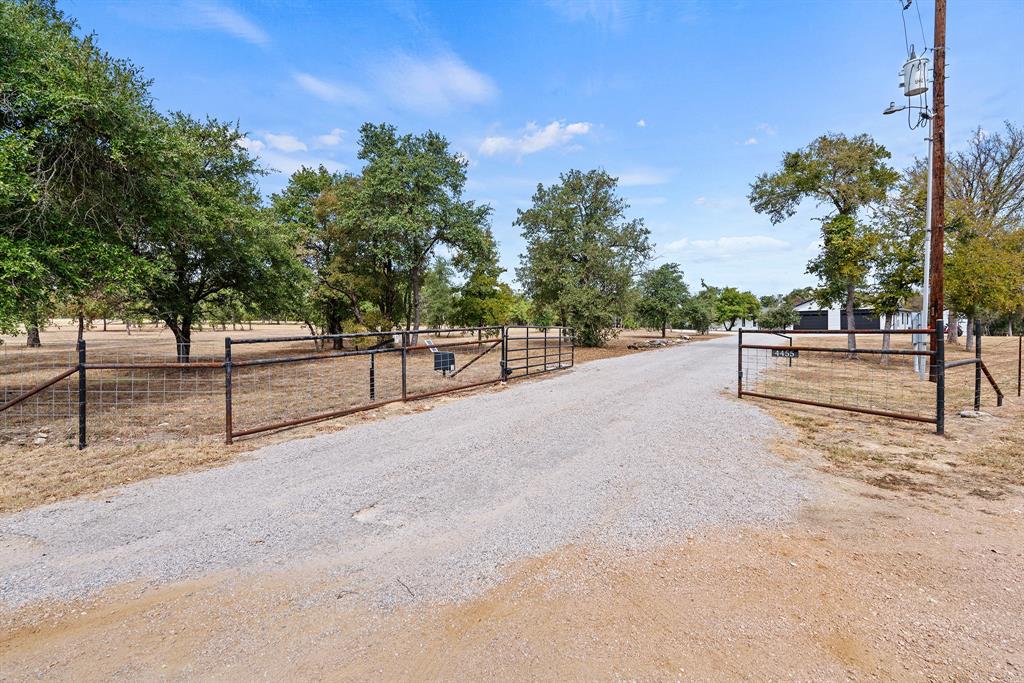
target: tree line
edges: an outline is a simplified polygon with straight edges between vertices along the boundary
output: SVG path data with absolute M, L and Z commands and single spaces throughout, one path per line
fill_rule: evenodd
M 780 328 L 797 322 L 793 305 L 809 298 L 853 306 L 866 302 L 889 316 L 910 300 L 921 277 L 925 168 L 919 163 L 900 174 L 887 166 L 888 151 L 866 136 L 827 135 L 784 157 L 780 170 L 756 178 L 749 195 L 753 208 L 780 224 L 808 197 L 830 207 L 822 222 L 823 251 L 807 267 L 820 286 L 769 297 L 704 283 L 691 293 L 678 264 L 650 265 L 655 248 L 642 218 L 632 217 L 613 176 L 600 169 L 566 171 L 551 185 L 538 184 L 529 207 L 518 211 L 515 223 L 527 244 L 515 272 L 519 291 L 506 282 L 491 227 L 491 207 L 466 197 L 467 163 L 438 132 L 405 133 L 386 123 L 366 123 L 359 129 L 358 173 L 333 173 L 324 168 L 302 168 L 266 201 L 257 184 L 268 171 L 250 152 L 239 124 L 155 109 L 148 82 L 135 65 L 106 54 L 49 0 L 0 2 L 0 333 L 26 332 L 28 344 L 39 344 L 39 330 L 56 316 L 78 318 L 80 334 L 89 319 L 159 320 L 174 334 L 180 360 L 188 361 L 194 330 L 203 323 L 260 319 L 299 321 L 315 334 L 438 327 L 522 323 L 570 325 L 583 345 L 602 345 L 621 326 L 686 327 L 704 333 L 717 324 L 729 329 L 745 320 Z M 1001 133 L 978 135 L 964 152 L 950 159 L 947 291 L 951 308 L 989 325 L 1020 325 L 1023 284 L 1021 224 L 1024 146 L 1020 129 L 1010 124 Z
M 850 330 L 855 327 L 854 309 L 861 305 L 870 306 L 883 317 L 883 327 L 889 327 L 902 306 L 919 309 L 918 288 L 923 278 L 923 249 L 925 236 L 928 168 L 920 159 L 900 173 L 887 164 L 890 153 L 868 135 L 825 134 L 799 150 L 785 154 L 777 171 L 757 176 L 748 195 L 752 207 L 778 224 L 792 217 L 803 200 L 811 200 L 828 210 L 820 219 L 822 249 L 806 268 L 820 282 L 813 295 L 823 305 L 843 305 Z M 971 348 L 975 323 L 1012 334 L 1015 325 L 1019 331 L 1024 315 L 1024 129 L 1008 121 L 1001 132 L 976 130 L 964 149 L 947 157 L 946 199 L 945 302 L 950 312 L 949 342 L 957 343 L 959 315 L 968 318 L 967 347 Z M 855 335 L 849 335 L 849 348 L 855 349 Z

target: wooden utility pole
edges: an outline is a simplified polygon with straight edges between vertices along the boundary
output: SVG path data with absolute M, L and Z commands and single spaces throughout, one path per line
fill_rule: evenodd
M 932 187 L 929 300 L 928 305 L 929 321 L 936 331 L 932 338 L 931 349 L 936 352 L 943 333 L 944 283 L 944 243 L 945 153 L 944 149 L 945 133 L 945 87 L 946 0 L 935 0 L 934 39 L 933 101 L 931 171 Z M 956 320 L 951 320 L 950 324 L 956 324 Z

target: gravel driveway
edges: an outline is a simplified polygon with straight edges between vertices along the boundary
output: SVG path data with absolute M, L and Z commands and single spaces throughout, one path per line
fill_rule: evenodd
M 445 599 L 465 597 L 499 579 L 504 565 L 570 543 L 617 548 L 642 547 L 714 525 L 778 524 L 789 519 L 814 488 L 798 471 L 768 454 L 766 442 L 781 429 L 754 406 L 722 395 L 735 381 L 735 339 L 728 338 L 589 363 L 557 376 L 447 403 L 433 410 L 370 423 L 333 434 L 266 447 L 222 468 L 146 481 L 112 490 L 105 498 L 57 503 L 0 518 L 0 602 L 12 607 L 37 600 L 77 598 L 125 581 L 166 582 L 228 569 L 271 570 L 311 562 L 388 602 L 409 597 L 398 579 L 420 598 Z

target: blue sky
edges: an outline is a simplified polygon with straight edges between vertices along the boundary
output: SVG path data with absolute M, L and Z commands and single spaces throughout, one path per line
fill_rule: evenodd
M 908 130 L 905 118 L 879 114 L 890 100 L 900 100 L 897 73 L 906 55 L 899 0 L 794 2 L 703 0 L 670 3 L 574 1 L 470 3 L 165 0 L 158 1 L 64 0 L 60 6 L 98 36 L 101 47 L 144 68 L 159 108 L 238 121 L 266 165 L 280 170 L 263 181 L 264 192 L 274 192 L 302 164 L 357 171 L 356 134 L 362 121 L 393 122 L 402 132 L 440 131 L 470 160 L 468 196 L 494 206 L 493 226 L 510 279 L 523 246 L 514 222 L 517 209 L 527 207 L 537 182 L 550 183 L 565 169 L 601 167 L 620 178 L 621 191 L 651 230 L 659 261 L 681 262 L 689 284 L 737 285 L 763 295 L 815 282 L 803 271 L 816 250 L 818 209 L 810 205 L 779 227 L 750 210 L 745 195 L 756 174 L 775 168 L 784 152 L 802 146 L 824 132 L 869 133 L 888 147 L 898 168 L 925 152 L 924 134 Z M 956 150 L 976 126 L 997 130 L 1004 120 L 1024 121 L 1024 59 L 1017 43 L 1024 27 L 1024 2 L 1013 0 L 949 0 L 947 145 Z M 917 0 L 906 16 L 909 40 L 921 48 L 918 3 L 930 46 L 933 1 Z

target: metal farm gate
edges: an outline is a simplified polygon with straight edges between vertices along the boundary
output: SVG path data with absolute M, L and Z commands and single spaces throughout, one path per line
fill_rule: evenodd
M 573 337 L 570 329 L 565 327 L 510 326 L 505 328 L 502 365 L 504 378 L 509 379 L 534 375 L 556 370 L 573 367 L 575 358 Z
M 84 449 L 89 431 L 94 439 L 128 442 L 209 437 L 221 432 L 229 445 L 237 438 L 379 408 L 392 403 L 412 401 L 574 366 L 574 338 L 568 327 L 494 326 L 388 331 L 345 334 L 223 339 L 223 350 L 210 343 L 193 342 L 190 357 L 183 359 L 168 348 L 143 345 L 134 346 L 79 342 L 75 347 L 51 345 L 41 349 L 16 349 L 0 344 L 0 442 L 22 444 L 51 437 Z
M 738 396 L 774 400 L 932 424 L 940 434 L 944 433 L 946 410 L 981 409 L 984 377 L 995 396 L 997 406 L 1002 406 L 1005 396 L 998 377 L 1007 385 L 1015 373 L 1018 397 L 1024 344 L 1020 338 L 1011 338 L 983 358 L 980 332 L 976 338 L 974 352 L 969 355 L 956 348 L 947 348 L 942 334 L 930 329 L 794 330 L 741 330 L 738 335 Z M 947 381 L 947 370 L 970 365 L 975 369 L 973 382 Z M 847 349 L 848 334 L 856 338 L 856 350 Z M 782 343 L 779 337 L 786 337 L 789 343 Z M 801 339 L 801 343 L 794 345 L 793 338 Z M 986 349 L 994 344 L 990 337 Z

